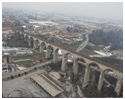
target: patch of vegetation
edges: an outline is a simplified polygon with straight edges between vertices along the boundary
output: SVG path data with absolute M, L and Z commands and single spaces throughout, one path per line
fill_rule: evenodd
M 51 63 L 47 65 L 50 66 L 53 70 L 57 71 L 61 70 L 61 63 L 63 62 L 60 61 L 56 63 Z
M 28 72 L 24 72 L 25 76 L 27 73 Z
M 18 76 L 19 77 L 22 75 L 19 73 Z
M 85 48 L 79 52 L 78 53 L 82 54 L 87 56 L 97 54 L 93 51 Z
M 56 38 L 53 38 L 51 43 L 53 43 L 57 45 L 62 47 L 63 48 L 69 49 L 70 50 L 75 51 L 83 41 L 81 42 L 76 42 L 69 45 L 70 44 L 63 44 L 62 41 Z
M 27 47 L 28 43 L 24 41 L 23 41 L 19 38 L 14 38 L 12 35 L 11 39 L 8 39 L 7 42 L 8 42 L 6 46 L 15 47 Z
M 31 55 L 21 55 L 13 56 L 14 61 L 15 60 L 24 59 L 25 56 L 25 59 L 31 59 L 33 61 L 29 61 L 19 62 L 17 64 L 21 66 L 27 67 L 31 67 L 35 64 L 32 63 L 37 60 L 42 60 L 39 62 L 45 62 L 46 60 L 45 55 L 41 54 L 38 53 L 34 51 L 35 54 Z
M 114 90 L 113 97 L 117 97 L 117 95 L 116 90 L 115 92 Z
M 88 44 L 85 48 L 89 50 L 103 50 L 104 46 L 94 45 L 96 46 L 89 45 Z
M 14 77 L 15 76 L 11 75 L 11 79 L 14 79 Z
M 34 70 L 37 70 L 36 66 L 35 68 L 34 66 Z
M 105 32 L 102 30 L 94 30 L 89 36 L 89 41 L 96 45 L 103 45 L 107 46 L 111 45 L 111 50 L 122 49 L 123 49 L 123 30 L 120 29 L 120 30 L 111 31 Z

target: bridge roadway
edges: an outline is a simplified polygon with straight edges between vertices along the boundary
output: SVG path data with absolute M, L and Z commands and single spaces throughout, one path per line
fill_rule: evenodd
M 43 39 L 35 35 L 28 33 L 23 32 L 23 33 L 32 37 L 34 37 L 38 39 L 48 43 L 52 45 L 56 46 L 65 50 L 78 55 L 82 57 L 84 57 L 88 59 L 96 62 L 106 66 L 107 67 L 109 67 L 115 69 L 120 72 L 123 73 L 123 69 L 112 65 L 99 60 L 92 58 L 82 54 L 82 56 L 80 53 L 73 51 L 70 50 L 61 46 L 59 46 L 53 43 Z
M 37 68 L 38 68 L 42 66 L 46 65 L 52 62 L 54 60 L 50 59 L 52 60 L 49 60 L 45 62 L 41 63 L 29 68 L 23 70 L 19 70 L 14 72 L 7 73 L 2 75 L 2 79 L 10 77 L 11 75 L 15 76 L 13 75 L 18 75 L 20 73 L 21 74 L 27 71 L 33 70 L 35 66 Z

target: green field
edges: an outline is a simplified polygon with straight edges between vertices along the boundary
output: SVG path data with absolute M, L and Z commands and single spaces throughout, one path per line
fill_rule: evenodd
M 30 59 L 34 61 L 38 60 L 40 62 L 45 62 L 47 60 L 45 56 L 45 53 L 41 54 L 34 51 L 31 51 L 34 53 L 32 55 L 28 55 L 24 54 L 26 55 L 21 55 L 13 56 L 12 58 L 15 60 L 26 59 Z M 33 62 L 29 61 L 26 61 L 22 62 L 17 62 L 17 64 L 25 67 L 30 67 L 34 65 Z
M 52 43 L 56 44 L 58 46 L 62 46 L 60 47 L 64 48 L 74 51 L 77 49 L 82 42 L 76 42 L 69 45 L 67 44 L 63 44 L 62 41 L 56 38 L 53 38 Z
M 78 53 L 82 54 L 87 56 L 97 54 L 93 51 L 85 48 L 79 52 Z

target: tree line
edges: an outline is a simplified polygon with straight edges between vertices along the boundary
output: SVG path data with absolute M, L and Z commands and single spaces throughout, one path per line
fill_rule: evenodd
M 110 31 L 105 32 L 102 30 L 93 30 L 91 34 L 90 33 L 89 38 L 90 42 L 91 42 L 96 45 L 100 45 L 109 46 L 110 45 L 111 46 L 111 50 L 123 49 L 123 30 L 119 29 L 120 30 Z

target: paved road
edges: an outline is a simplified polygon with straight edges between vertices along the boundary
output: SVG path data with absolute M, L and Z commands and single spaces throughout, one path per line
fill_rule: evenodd
M 52 62 L 54 60 L 52 59 L 50 60 L 46 61 L 48 62 L 41 63 L 29 68 L 23 70 L 19 70 L 14 72 L 7 73 L 2 75 L 2 79 L 9 77 L 12 75 L 15 76 L 13 75 L 18 75 L 20 72 L 20 74 L 25 72 L 26 71 L 33 70 L 35 66 L 36 67 L 38 67 L 36 68 L 43 66 Z
M 86 34 L 86 40 L 76 49 L 76 53 L 77 52 L 81 51 L 84 47 L 85 48 L 88 43 L 89 39 L 88 34 Z

